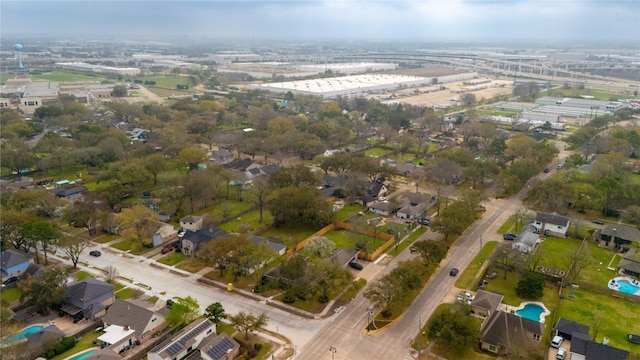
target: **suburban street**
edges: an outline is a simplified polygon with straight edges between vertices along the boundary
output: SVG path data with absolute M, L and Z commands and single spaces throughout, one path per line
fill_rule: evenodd
M 99 277 L 100 271 L 108 266 L 115 266 L 122 277 L 131 279 L 134 287 L 165 300 L 180 297 L 191 296 L 198 301 L 202 309 L 214 302 L 221 302 L 228 315 L 243 311 L 256 314 L 266 312 L 270 318 L 266 329 L 288 338 L 297 350 L 295 359 L 354 359 L 413 359 L 410 345 L 419 328 L 454 287 L 456 277 L 449 276 L 449 270 L 454 267 L 464 270 L 476 255 L 482 244 L 492 240 L 500 240 L 497 230 L 521 205 L 528 189 L 541 179 L 551 176 L 551 173 L 541 173 L 528 182 L 519 193 L 507 199 L 492 199 L 485 202 L 486 211 L 483 217 L 477 221 L 457 240 L 426 287 L 422 289 L 412 305 L 397 321 L 378 333 L 366 335 L 363 331 L 367 323 L 367 313 L 371 303 L 362 296 L 362 292 L 336 314 L 324 319 L 311 320 L 271 306 L 264 301 L 256 301 L 236 293 L 205 285 L 197 281 L 201 274 L 193 274 L 171 267 L 160 265 L 148 257 L 132 255 L 115 249 L 105 244 L 94 243 L 81 257 L 81 262 L 78 267 Z M 413 256 L 407 248 L 386 264 L 369 263 L 359 275 L 365 277 L 369 283 L 390 272 L 398 262 L 406 260 Z M 557 142 L 561 151 L 557 160 L 562 161 L 571 152 L 564 150 L 564 143 Z M 89 250 L 100 250 L 103 254 L 99 257 L 88 256 Z M 435 234 L 429 230 L 420 239 L 433 239 Z M 57 260 L 70 262 L 58 256 L 51 255 Z M 152 290 L 147 289 L 134 284 L 143 284 Z M 330 353 L 329 348 L 335 348 L 335 353 Z

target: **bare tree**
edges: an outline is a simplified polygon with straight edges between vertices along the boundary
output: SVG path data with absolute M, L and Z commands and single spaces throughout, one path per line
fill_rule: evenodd
M 118 269 L 114 266 L 113 265 L 109 265 L 104 269 L 103 280 L 108 283 L 112 283 L 119 275 Z
M 73 264 L 74 268 L 77 268 L 77 263 L 79 262 L 79 258 L 85 248 L 86 249 L 89 245 L 89 237 L 87 233 L 78 231 L 74 231 L 72 232 L 62 232 L 57 244 L 60 250 L 67 255 Z
M 513 217 L 515 225 L 515 231 L 517 232 L 519 228 L 519 225 L 524 225 L 524 222 L 526 219 L 528 211 L 525 207 L 520 207 L 514 212 Z

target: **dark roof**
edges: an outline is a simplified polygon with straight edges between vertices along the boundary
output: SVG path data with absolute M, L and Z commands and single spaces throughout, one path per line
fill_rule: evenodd
M 618 268 L 628 270 L 633 272 L 640 273 L 640 262 L 636 261 L 632 259 L 626 257 L 622 259 L 618 265 Z
M 398 207 L 389 202 L 376 202 L 368 206 L 370 209 L 374 209 L 383 211 L 392 212 Z
M 65 198 L 74 195 L 88 191 L 87 187 L 81 186 L 74 186 L 76 187 L 68 188 L 62 188 L 62 187 L 51 189 L 50 191 L 56 195 L 56 196 Z
M 272 238 L 264 238 L 257 235 L 251 235 L 247 238 L 254 243 L 258 244 L 263 243 L 268 245 L 274 252 L 278 253 L 283 250 L 286 250 L 286 246 Z
M 158 345 L 150 350 L 150 352 L 161 354 L 165 354 L 168 356 L 161 356 L 164 357 L 173 358 L 177 354 L 183 350 L 193 345 L 192 339 L 197 335 L 201 333 L 211 326 L 215 326 L 215 324 L 208 319 L 197 319 L 179 332 L 178 334 L 162 342 Z
M 267 165 L 261 168 L 261 171 L 266 174 L 269 175 L 279 170 L 280 168 L 279 166 L 272 164 L 268 165 Z
M 141 336 L 154 315 L 152 311 L 121 299 L 117 299 L 109 308 L 106 314 L 103 318 L 103 323 L 110 325 L 127 326 L 135 331 L 136 336 Z
M 589 326 L 563 318 L 560 318 L 557 323 L 555 328 L 557 332 L 561 335 L 566 339 L 571 340 L 573 333 L 579 333 L 588 335 L 590 328 Z
M 492 314 L 498 307 L 503 299 L 503 295 L 498 293 L 490 292 L 482 290 L 478 290 L 471 304 L 472 307 L 476 307 L 488 310 Z
M 347 181 L 347 177 L 340 177 L 328 175 L 324 175 L 321 182 L 322 184 L 322 192 L 323 196 L 327 197 L 333 195 L 333 193 L 336 189 L 340 189 L 344 187 Z
M 544 330 L 543 326 L 541 323 L 524 318 L 517 315 L 501 311 L 496 311 L 484 322 L 481 337 L 481 342 L 494 345 L 501 347 L 507 347 L 512 343 L 523 344 L 527 338 L 523 337 L 524 333 L 529 333 L 542 335 Z
M 558 214 L 558 213 L 554 212 L 552 213 L 537 213 L 535 221 L 539 222 L 549 224 L 557 225 L 567 227 L 569 223 L 569 218 Z
M 601 232 L 602 235 L 606 235 L 612 237 L 616 237 L 624 240 L 633 241 L 640 241 L 640 231 L 638 228 L 621 224 L 608 224 Z
M 74 305 L 84 310 L 87 306 L 104 295 L 114 293 L 114 286 L 108 283 L 89 277 L 70 285 L 66 289 L 65 303 Z
M 328 257 L 328 261 L 342 265 L 346 265 L 358 255 L 358 251 L 354 249 L 338 248 L 332 252 L 332 254 Z
M 40 273 L 44 268 L 44 266 L 39 264 L 31 263 L 29 265 L 20 276 L 21 279 L 25 279 L 31 276 L 36 276 L 40 274 Z
M 217 336 L 212 336 L 206 339 L 201 343 L 199 347 L 200 351 L 207 354 L 211 359 L 218 360 L 225 359 L 228 352 L 235 350 L 239 350 L 240 345 L 232 338 L 226 333 L 222 333 Z
M 245 170 L 255 162 L 249 158 L 244 158 L 246 159 L 235 159 L 223 165 L 223 167 L 240 171 L 247 171 Z
M 187 215 L 180 219 L 180 222 L 185 222 L 194 223 L 200 220 L 201 218 L 201 216 L 191 215 Z
M 103 349 L 99 350 L 94 354 L 86 358 L 85 360 L 122 360 L 122 356 L 110 349 Z
M 412 192 L 413 193 L 409 193 L 405 196 L 404 196 L 402 200 L 408 202 L 408 204 L 415 206 L 420 204 L 427 203 L 429 199 L 426 195 L 420 193 L 416 193 Z
M 7 268 L 15 266 L 30 261 L 30 256 L 23 252 L 17 250 L 11 249 L 7 249 L 9 250 L 2 251 L 0 255 L 1 261 L 1 267 L 6 270 Z
M 584 360 L 600 360 L 604 359 L 611 360 L 623 360 L 627 359 L 629 352 L 606 345 L 594 342 L 590 338 L 588 334 L 574 333 L 572 337 L 570 351 L 577 354 L 584 355 Z
M 33 333 L 28 334 L 24 335 L 28 342 L 29 347 L 34 347 L 54 343 L 61 339 L 61 338 L 65 336 L 64 332 L 62 331 L 54 325 L 50 325 L 46 327 Z
M 194 247 L 194 251 L 198 249 L 201 243 L 205 243 L 217 238 L 228 237 L 229 235 L 227 232 L 217 227 L 207 227 L 194 231 L 188 230 L 184 233 L 183 238 L 184 240 L 188 240 L 192 243 Z

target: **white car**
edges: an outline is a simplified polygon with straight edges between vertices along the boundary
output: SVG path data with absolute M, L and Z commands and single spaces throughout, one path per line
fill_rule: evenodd
M 554 337 L 551 342 L 551 347 L 555 348 L 559 348 L 564 339 L 563 338 L 562 336 L 554 336 Z
M 566 355 L 566 349 L 564 348 L 559 348 L 556 355 L 556 360 L 564 360 Z

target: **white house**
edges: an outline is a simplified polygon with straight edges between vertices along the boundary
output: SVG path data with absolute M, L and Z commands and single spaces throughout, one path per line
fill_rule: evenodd
M 535 220 L 531 225 L 536 229 L 536 232 L 540 233 L 544 227 L 545 235 L 551 235 L 561 237 L 565 237 L 568 230 L 570 221 L 568 217 L 562 216 L 555 212 L 551 213 L 537 213 Z

